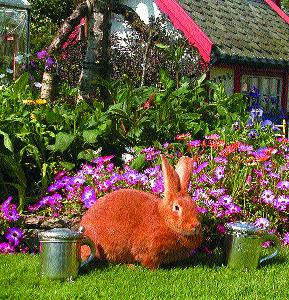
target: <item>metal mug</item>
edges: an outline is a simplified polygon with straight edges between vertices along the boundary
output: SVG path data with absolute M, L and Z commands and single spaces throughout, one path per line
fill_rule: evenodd
M 95 258 L 95 247 L 92 241 L 83 235 L 84 227 L 80 226 L 79 231 L 74 231 L 67 228 L 56 228 L 43 232 L 39 234 L 41 262 L 41 276 L 46 278 L 72 281 L 77 277 L 79 269 L 80 269 L 89 264 Z M 83 261 L 81 260 L 80 251 L 82 245 L 86 245 L 90 247 L 91 252 L 88 258 Z
M 245 269 L 249 270 L 255 269 L 262 263 L 278 255 L 280 248 L 280 242 L 278 238 L 273 234 L 271 234 L 257 227 L 253 223 L 245 222 L 238 221 L 236 222 L 226 224 L 227 232 L 225 240 L 225 260 L 227 266 L 236 269 Z M 261 256 L 262 244 L 267 241 L 271 241 L 274 244 L 269 248 L 272 248 L 272 253 L 268 255 Z

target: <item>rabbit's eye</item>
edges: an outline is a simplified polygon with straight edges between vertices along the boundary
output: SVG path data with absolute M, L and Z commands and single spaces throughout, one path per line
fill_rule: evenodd
M 177 213 L 180 213 L 181 212 L 181 208 L 178 204 L 174 204 L 173 207 L 173 211 Z

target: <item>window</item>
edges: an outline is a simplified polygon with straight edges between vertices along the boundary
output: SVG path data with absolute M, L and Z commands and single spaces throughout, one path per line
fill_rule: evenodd
M 282 110 L 281 102 L 282 88 L 282 79 L 277 77 L 260 76 L 244 75 L 241 81 L 241 91 L 244 93 L 249 95 L 251 91 L 256 90 L 259 92 L 259 97 L 250 97 L 250 106 L 256 105 L 261 107 L 264 111 L 264 115 L 271 119 L 281 118 L 283 117 Z

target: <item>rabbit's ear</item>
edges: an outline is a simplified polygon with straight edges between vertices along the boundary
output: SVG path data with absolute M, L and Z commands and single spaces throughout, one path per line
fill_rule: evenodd
M 163 175 L 164 185 L 164 198 L 168 200 L 170 197 L 168 196 L 175 194 L 180 191 L 180 180 L 178 175 L 174 168 L 170 165 L 168 161 L 163 154 L 162 156 L 161 154 L 162 166 Z
M 189 157 L 185 156 L 182 156 L 179 160 L 175 168 L 176 171 L 180 179 L 180 188 L 181 192 L 187 193 L 188 191 L 189 184 L 192 171 L 193 167 L 193 159 Z

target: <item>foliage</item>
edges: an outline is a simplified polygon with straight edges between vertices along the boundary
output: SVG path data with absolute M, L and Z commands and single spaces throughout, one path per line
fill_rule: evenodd
M 0 167 L 1 171 L 0 184 L 2 189 L 1 196 L 12 194 L 12 190 L 17 190 L 20 208 L 23 209 L 25 198 L 34 197 L 44 192 L 52 178 L 55 168 L 60 165 L 70 168 L 74 167 L 78 160 L 89 159 L 91 154 L 102 146 L 104 133 L 109 132 L 110 122 L 102 111 L 103 107 L 100 103 L 95 102 L 90 105 L 84 102 L 79 103 L 74 107 L 63 104 L 48 104 L 45 100 L 34 98 L 35 94 L 29 86 L 29 75 L 25 72 L 17 81 L 8 86 L 3 86 L 0 95 L 0 144 L 1 154 Z
M 243 95 L 239 94 L 235 94 L 231 96 L 226 95 L 223 86 L 212 83 L 206 80 L 204 75 L 200 78 L 194 87 L 191 81 L 184 77 L 180 79 L 178 88 L 176 81 L 171 78 L 167 71 L 161 69 L 160 74 L 160 87 L 147 86 L 136 87 L 134 81 L 127 76 L 123 76 L 121 80 L 103 81 L 99 82 L 106 86 L 110 92 L 110 96 L 114 103 L 108 109 L 108 113 L 109 117 L 112 121 L 113 133 L 120 145 L 127 146 L 141 145 L 148 146 L 157 143 L 162 143 L 171 139 L 171 137 L 183 132 L 189 132 L 196 137 L 200 137 L 240 119 L 242 120 L 247 116 L 245 99 Z
M 153 32 L 158 32 L 158 39 L 161 41 L 155 46 L 150 37 L 143 33 L 132 30 L 128 23 L 127 26 L 130 30 L 127 31 L 125 36 L 114 33 L 111 38 L 111 54 L 112 78 L 117 79 L 121 78 L 124 73 L 135 81 L 139 85 L 143 80 L 145 85 L 156 85 L 159 81 L 159 73 L 161 69 L 167 70 L 171 77 L 175 79 L 178 87 L 179 79 L 185 75 L 193 79 L 197 79 L 204 71 L 204 67 L 201 58 L 196 50 L 189 45 L 183 35 L 178 31 L 172 28 L 167 18 L 163 17 L 155 20 L 151 18 L 149 26 Z
M 74 0 L 63 1 L 57 0 L 33 0 L 30 1 L 31 7 L 31 53 L 36 53 L 39 49 L 43 49 L 47 47 L 52 40 L 56 33 L 60 24 L 70 15 L 74 7 Z

